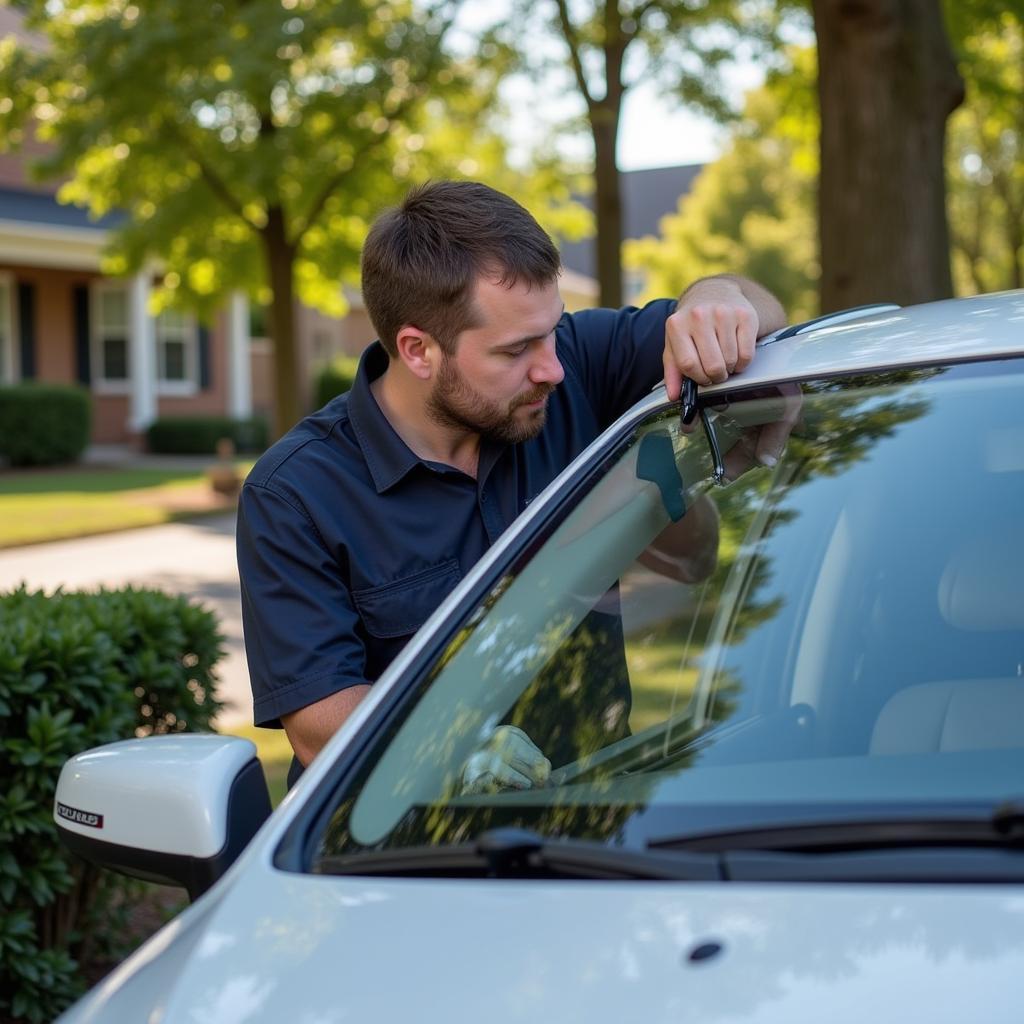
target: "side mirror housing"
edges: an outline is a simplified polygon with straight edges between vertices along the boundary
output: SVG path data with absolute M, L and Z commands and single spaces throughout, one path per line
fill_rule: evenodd
M 272 811 L 268 791 L 255 746 L 250 740 L 216 735 L 182 734 L 116 742 L 92 749 L 69 759 L 62 769 L 55 796 L 54 817 L 62 841 L 75 852 L 97 865 L 146 880 L 184 887 L 193 900 L 210 888 L 234 861 Z

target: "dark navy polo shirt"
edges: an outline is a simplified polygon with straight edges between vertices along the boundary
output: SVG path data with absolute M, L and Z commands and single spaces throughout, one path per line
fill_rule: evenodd
M 363 354 L 353 388 L 301 422 L 261 457 L 244 484 L 239 506 L 237 538 L 244 632 L 257 725 L 280 726 L 280 717 L 353 685 L 375 681 L 417 629 L 524 508 L 596 436 L 661 380 L 665 321 L 676 303 L 659 299 L 641 309 L 593 310 L 564 315 L 556 329 L 556 351 L 566 374 L 549 399 L 545 426 L 536 438 L 514 445 L 485 442 L 480 451 L 477 480 L 448 465 L 421 460 L 402 441 L 376 404 L 369 384 L 387 369 L 387 352 L 376 342 Z

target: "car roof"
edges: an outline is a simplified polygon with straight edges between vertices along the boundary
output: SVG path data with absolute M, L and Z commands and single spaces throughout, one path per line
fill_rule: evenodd
M 784 330 L 762 339 L 752 365 L 723 383 L 700 389 L 709 394 L 728 389 L 816 378 L 851 373 L 1024 355 L 1024 289 L 904 307 L 880 306 L 853 312 L 853 320 L 845 312 L 811 321 L 803 327 Z

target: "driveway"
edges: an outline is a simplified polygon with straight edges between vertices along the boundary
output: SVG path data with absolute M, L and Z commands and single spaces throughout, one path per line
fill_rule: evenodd
M 194 598 L 215 612 L 227 639 L 225 657 L 220 664 L 218 694 L 227 705 L 217 721 L 221 727 L 252 723 L 252 704 L 242 638 L 239 585 L 236 567 L 234 543 L 235 516 L 233 512 L 195 520 L 111 534 L 0 551 L 0 591 L 10 590 L 23 581 L 32 589 L 52 590 L 61 585 L 68 591 L 132 585 L 156 588 Z

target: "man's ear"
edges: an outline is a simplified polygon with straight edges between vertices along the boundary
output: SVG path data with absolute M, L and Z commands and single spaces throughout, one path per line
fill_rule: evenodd
M 414 376 L 422 380 L 429 380 L 436 372 L 441 353 L 438 345 L 431 335 L 411 325 L 406 324 L 399 329 L 396 339 L 398 357 Z

